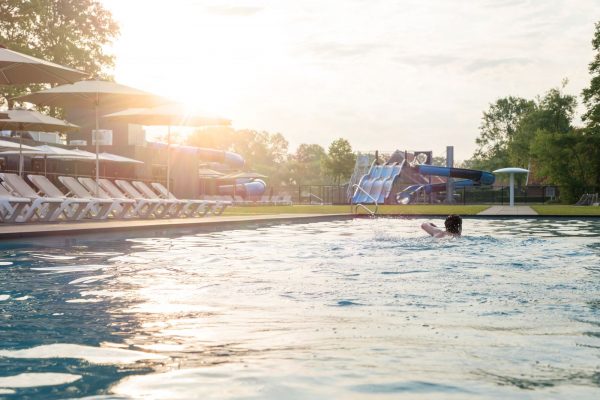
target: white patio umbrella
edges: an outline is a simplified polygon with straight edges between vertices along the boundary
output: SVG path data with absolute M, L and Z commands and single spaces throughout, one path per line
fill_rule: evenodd
M 139 164 L 143 164 L 145 162 L 138 160 L 106 152 L 98 153 L 98 157 L 100 161 L 105 161 L 125 163 Z M 96 159 L 96 154 L 94 153 L 79 149 L 72 149 L 71 152 L 78 154 L 81 158 L 81 160 L 87 161 Z
M 527 173 L 530 171 L 529 170 L 521 168 L 511 167 L 507 168 L 504 168 L 493 171 L 494 174 L 501 173 L 509 173 L 510 175 L 509 192 L 509 205 L 510 207 L 514 207 L 514 174 L 517 173 Z
M 25 130 L 44 132 L 70 132 L 79 129 L 78 125 L 71 124 L 62 120 L 45 115 L 33 110 L 26 110 L 18 109 L 16 110 L 8 110 L 9 119 L 0 119 L 0 130 L 14 130 L 19 131 L 19 175 L 22 176 L 23 168 L 22 133 Z
M 74 82 L 83 78 L 87 75 L 86 73 L 50 62 L 31 56 L 7 49 L 6 47 L 0 45 L 0 85 L 8 85 L 38 83 L 56 83 L 61 84 Z
M 47 159 L 76 160 L 90 159 L 90 156 L 84 156 L 78 153 L 71 150 L 54 146 L 46 145 L 36 146 L 36 148 L 43 152 L 43 154 L 38 156 L 34 155 L 34 158 L 44 158 L 44 175 L 48 174 L 47 173 Z M 92 157 L 93 160 L 93 154 Z
M 149 126 L 168 126 L 167 145 L 167 190 L 170 191 L 170 151 L 171 143 L 170 139 L 172 126 L 187 126 L 191 127 L 214 126 L 229 126 L 232 122 L 227 119 L 218 117 L 205 115 L 200 113 L 186 111 L 184 106 L 176 103 L 171 103 L 149 108 L 133 108 L 110 114 L 105 115 L 102 117 L 110 120 L 130 123 Z
M 99 121 L 99 109 L 101 106 L 126 108 L 133 107 L 141 107 L 154 106 L 158 104 L 165 103 L 165 99 L 150 93 L 113 82 L 107 81 L 90 80 L 86 81 L 81 81 L 71 84 L 59 86 L 46 90 L 19 97 L 16 100 L 25 101 L 40 105 L 57 107 L 86 105 L 95 110 L 95 127 L 97 132 L 100 126 Z M 96 179 L 97 183 L 99 179 L 99 143 L 96 139 Z
M 40 150 L 34 147 L 21 144 L 6 140 L 0 140 L 0 154 L 18 154 L 19 150 L 25 153 L 26 151 L 28 154 L 33 153 L 40 153 Z

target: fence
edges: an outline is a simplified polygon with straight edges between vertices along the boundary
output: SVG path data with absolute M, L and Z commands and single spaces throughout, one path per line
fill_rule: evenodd
M 346 191 L 348 185 L 299 185 L 297 192 L 297 204 L 348 204 Z

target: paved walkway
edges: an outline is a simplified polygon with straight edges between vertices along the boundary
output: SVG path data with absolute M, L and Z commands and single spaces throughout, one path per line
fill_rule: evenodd
M 306 222 L 333 219 L 352 218 L 352 214 L 280 214 L 276 215 L 254 215 L 232 216 L 209 216 L 201 218 L 153 219 L 111 220 L 95 221 L 44 223 L 35 223 L 0 225 L 0 240 L 40 236 L 55 236 L 89 234 L 146 229 L 193 228 L 217 229 L 227 226 L 241 226 L 254 223 L 289 222 Z
M 518 216 L 539 215 L 531 207 L 527 206 L 516 206 L 512 207 L 508 206 L 492 206 L 487 209 L 477 214 L 478 215 L 503 216 L 501 215 L 512 216 Z

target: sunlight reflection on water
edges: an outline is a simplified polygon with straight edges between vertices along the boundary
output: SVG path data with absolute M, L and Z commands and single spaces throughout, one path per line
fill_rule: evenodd
M 0 392 L 9 397 L 57 398 L 99 395 L 138 398 L 398 398 L 561 397 L 596 398 L 600 384 L 598 361 L 600 345 L 600 220 L 499 220 L 465 219 L 462 239 L 435 240 L 420 232 L 419 219 L 361 219 L 345 221 L 282 225 L 197 234 L 190 232 L 132 238 L 102 237 L 1 246 L 0 287 L 2 324 L 0 331 Z M 17 386 L 23 372 L 69 374 L 75 377 L 47 386 Z

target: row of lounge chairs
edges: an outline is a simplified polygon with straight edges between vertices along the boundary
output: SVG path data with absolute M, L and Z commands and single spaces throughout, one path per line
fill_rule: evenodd
M 62 176 L 57 178 L 69 193 L 64 192 L 43 175 L 28 175 L 28 179 L 35 188 L 34 190 L 21 176 L 10 173 L 0 173 L 0 221 L 7 222 L 60 221 L 60 220 L 75 221 L 84 219 L 131 218 L 174 218 L 203 216 L 209 214 L 219 215 L 233 202 L 224 200 L 212 200 L 178 199 L 160 183 L 151 183 L 150 186 L 140 181 L 133 181 L 100 179 L 97 183 L 93 178 Z

